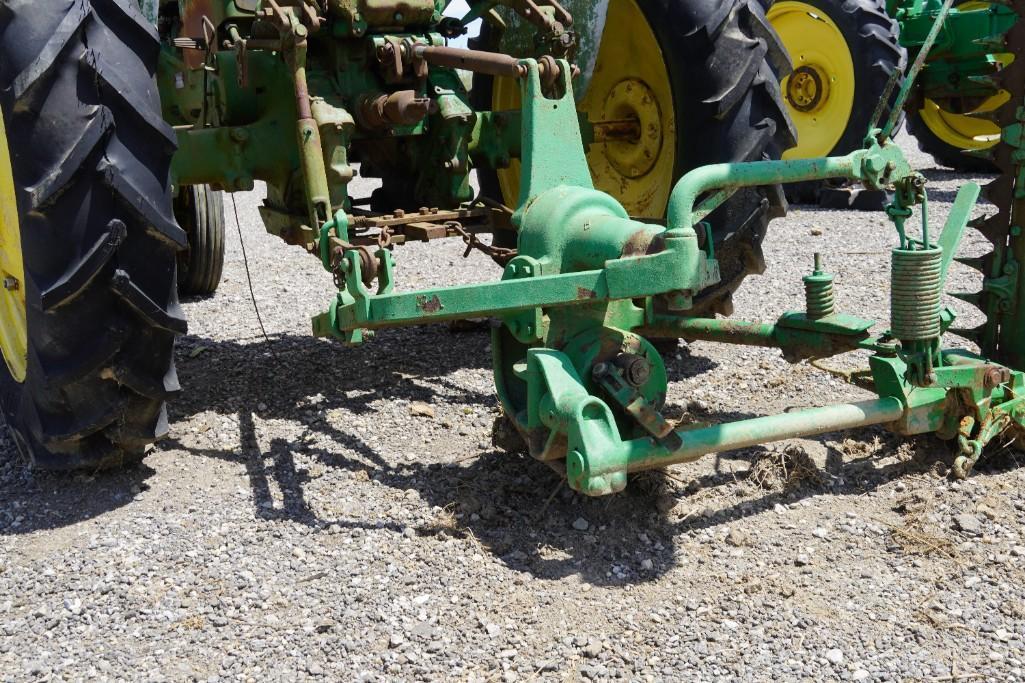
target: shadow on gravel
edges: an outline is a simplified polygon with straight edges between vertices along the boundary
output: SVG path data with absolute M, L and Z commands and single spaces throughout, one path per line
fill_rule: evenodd
M 187 394 L 173 406 L 177 417 L 205 411 L 238 415 L 243 448 L 222 450 L 187 449 L 175 442 L 168 444 L 198 456 L 223 459 L 245 467 L 253 494 L 255 516 L 270 520 L 286 520 L 322 530 L 334 525 L 409 532 L 400 524 L 369 516 L 338 520 L 321 518 L 305 497 L 309 461 L 356 473 L 400 491 L 412 490 L 429 505 L 445 512 L 411 530 L 419 535 L 470 538 L 510 567 L 546 580 L 577 576 L 594 585 L 620 585 L 652 581 L 676 566 L 680 541 L 692 532 L 734 524 L 772 508 L 817 494 L 859 495 L 909 473 L 925 471 L 928 465 L 910 459 L 883 466 L 872 458 L 842 453 L 829 445 L 840 435 L 823 435 L 819 440 L 828 454 L 815 482 L 763 491 L 752 483 L 742 495 L 740 487 L 752 462 L 776 451 L 761 447 L 711 456 L 702 461 L 702 474 L 692 478 L 658 473 L 638 476 L 623 494 L 593 500 L 575 493 L 551 469 L 525 455 L 488 449 L 470 461 L 446 463 L 395 462 L 382 456 L 356 432 L 332 427 L 326 413 L 337 408 L 373 417 L 374 409 L 367 404 L 377 398 L 494 406 L 496 402 L 490 383 L 478 390 L 448 381 L 448 375 L 469 363 L 480 369 L 488 357 L 488 336 L 481 331 L 458 335 L 440 327 L 404 331 L 360 349 L 342 349 L 336 344 L 303 337 L 285 337 L 248 344 L 187 338 L 181 351 L 180 374 Z M 310 431 L 329 438 L 354 453 L 351 459 L 302 441 L 277 438 L 260 448 L 253 418 L 296 420 L 298 405 L 311 406 L 304 422 Z M 715 363 L 682 347 L 670 350 L 669 373 L 673 380 L 713 370 Z M 891 452 L 900 442 L 878 429 L 869 428 L 843 435 L 859 441 L 879 440 Z M 720 422 L 753 417 L 742 412 L 692 415 L 701 421 Z M 273 490 L 279 490 L 284 504 L 273 504 Z M 670 406 L 667 412 L 683 414 L 684 406 Z M 444 397 L 431 387 L 446 387 Z M 304 400 L 318 395 L 315 405 Z
M 131 503 L 136 494 L 149 488 L 146 480 L 154 474 L 154 470 L 142 463 L 119 471 L 94 473 L 34 472 L 15 454 L 8 462 L 0 462 L 0 535 L 13 535 L 63 527 L 91 519 Z M 14 454 L 17 450 L 4 448 L 5 453 Z

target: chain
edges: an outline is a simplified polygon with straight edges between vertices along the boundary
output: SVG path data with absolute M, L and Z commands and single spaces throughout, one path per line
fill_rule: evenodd
M 464 258 L 468 257 L 473 250 L 476 249 L 500 262 L 505 262 L 515 257 L 518 253 L 516 249 L 497 247 L 493 245 L 482 242 L 477 235 L 466 230 L 459 222 L 453 221 L 449 221 L 445 223 L 445 227 L 459 234 L 466 245 L 466 249 L 463 255 Z

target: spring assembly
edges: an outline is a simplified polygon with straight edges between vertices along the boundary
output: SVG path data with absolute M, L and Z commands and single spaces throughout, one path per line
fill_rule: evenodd
M 891 330 L 894 337 L 904 342 L 930 340 L 940 337 L 941 293 L 940 289 L 942 248 L 931 246 L 923 249 L 893 249 L 891 264 Z
M 805 286 L 806 304 L 806 315 L 808 319 L 816 320 L 830 316 L 834 313 L 834 299 L 833 276 L 823 271 L 821 253 L 814 253 L 814 270 L 812 274 L 804 277 L 803 281 Z

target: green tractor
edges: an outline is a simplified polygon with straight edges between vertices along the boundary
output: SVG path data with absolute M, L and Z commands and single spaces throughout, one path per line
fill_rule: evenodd
M 863 136 L 884 93 L 889 76 L 917 56 L 933 18 L 943 3 L 939 0 L 782 0 L 771 3 L 766 13 L 793 60 L 794 72 L 782 82 L 788 108 L 798 133 L 798 144 L 784 153 L 783 158 L 803 158 L 847 153 L 861 146 Z M 1010 63 L 1013 54 L 1004 51 L 1002 39 L 1015 19 L 1004 3 L 956 0 L 929 54 L 915 91 L 905 103 L 906 125 L 924 153 L 930 154 L 939 164 L 962 171 L 991 172 L 996 169 L 989 154 L 1001 135 L 993 114 L 1008 101 L 1009 93 L 988 83 L 992 75 Z M 892 105 L 893 91 L 885 104 Z M 801 199 L 812 199 L 808 192 Z
M 961 442 L 960 472 L 966 473 L 989 440 L 1025 425 L 1018 283 L 1018 159 L 1009 134 L 998 155 L 1009 195 L 985 227 L 997 248 L 980 264 L 986 279 L 974 301 L 991 314 L 975 354 L 941 348 L 954 314 L 939 305 L 945 276 L 967 224 L 979 187 L 964 187 L 942 233 L 910 230 L 915 208 L 926 201 L 926 185 L 891 140 L 898 116 L 880 111 L 856 150 L 842 156 L 778 160 L 796 141 L 779 84 L 791 68 L 759 2 L 698 0 L 473 0 L 461 17 L 447 17 L 443 0 L 87 0 L 0 3 L 0 264 L 4 287 L 0 294 L 0 405 L 25 457 L 44 468 L 103 468 L 137 460 L 168 431 L 166 401 L 180 390 L 174 369 L 174 338 L 187 330 L 178 292 L 212 290 L 223 251 L 220 194 L 267 186 L 261 214 L 266 230 L 319 261 L 336 285 L 312 332 L 351 345 L 368 343 L 377 329 L 493 317 L 494 374 L 502 405 L 528 453 L 565 473 L 572 488 L 593 496 L 622 490 L 628 474 L 762 441 L 880 423 L 904 434 L 936 432 Z M 806 307 L 770 324 L 727 321 L 732 293 L 746 275 L 764 268 L 760 248 L 769 220 L 786 212 L 781 184 L 841 179 L 895 192 L 889 213 L 895 228 L 892 319 L 886 332 L 834 309 L 831 277 L 819 267 L 806 280 Z M 878 398 L 684 432 L 665 419 L 667 369 L 653 341 L 667 337 L 780 347 L 791 360 L 824 357 L 858 348 L 870 350 Z M 457 239 L 492 256 L 502 277 L 489 283 L 398 292 L 394 262 L 405 242 Z M 371 196 L 358 198 L 348 191 L 356 173 L 382 180 Z M 1013 62 L 1004 72 L 1014 103 L 1025 97 L 1021 70 Z M 915 79 L 914 68 L 898 91 L 899 71 L 890 78 L 897 114 Z M 485 25 L 472 49 L 451 46 L 478 19 Z M 998 111 L 1005 132 L 1017 125 L 1011 102 Z M 1015 25 L 1007 34 L 1008 48 L 1019 46 Z

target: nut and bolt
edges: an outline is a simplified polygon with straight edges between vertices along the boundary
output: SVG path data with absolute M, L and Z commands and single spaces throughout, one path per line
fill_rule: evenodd
M 651 373 L 651 365 L 645 357 L 635 354 L 623 353 L 616 357 L 615 362 L 616 366 L 620 368 L 624 379 L 631 386 L 638 388 L 646 384 L 650 377 Z
M 8 275 L 3 278 L 3 286 L 5 290 L 11 291 L 15 291 L 20 289 L 20 283 L 18 279 L 10 275 Z
M 1011 373 L 1008 368 L 995 366 L 989 368 L 984 375 L 984 386 L 987 388 L 995 388 L 1010 381 L 1011 379 Z

